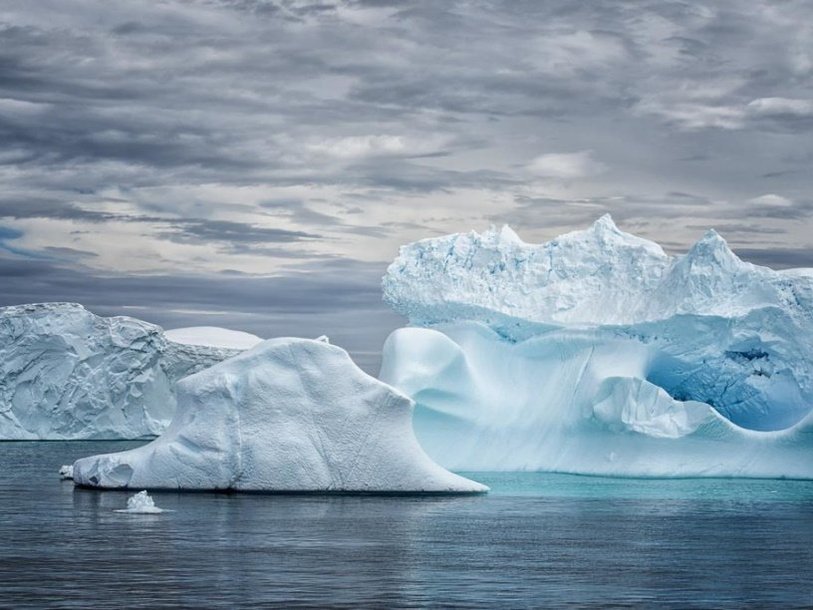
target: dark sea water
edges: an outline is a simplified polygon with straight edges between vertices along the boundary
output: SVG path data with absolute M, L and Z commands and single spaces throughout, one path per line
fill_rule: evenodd
M 57 478 L 58 467 L 84 455 L 132 447 L 139 443 L 0 443 L 0 606 L 12 608 L 85 608 L 440 607 L 518 608 L 643 606 L 696 607 L 813 607 L 813 483 L 793 481 L 611 479 L 523 473 L 471 475 L 493 487 L 490 495 L 465 497 L 420 497 L 278 496 L 196 493 L 153 493 L 157 506 L 175 511 L 154 516 L 114 513 L 125 505 L 128 493 L 79 490 Z

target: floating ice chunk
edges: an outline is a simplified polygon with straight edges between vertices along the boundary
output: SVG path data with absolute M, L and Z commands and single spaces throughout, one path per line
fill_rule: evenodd
M 59 470 L 59 475 L 61 480 L 73 480 L 73 465 L 62 465 Z
M 141 514 L 156 514 L 166 512 L 172 512 L 156 507 L 154 501 L 151 496 L 150 497 L 145 489 L 127 499 L 127 509 L 116 509 L 115 512 Z
M 243 490 L 271 491 L 472 493 L 487 491 L 486 487 L 445 470 L 429 458 L 417 442 L 412 429 L 412 400 L 360 370 L 343 349 L 315 340 L 282 338 L 265 341 L 256 347 L 181 381 L 178 385 L 178 409 L 168 430 L 153 442 L 134 450 L 79 459 L 74 465 L 74 480 L 77 485 L 105 488 Z

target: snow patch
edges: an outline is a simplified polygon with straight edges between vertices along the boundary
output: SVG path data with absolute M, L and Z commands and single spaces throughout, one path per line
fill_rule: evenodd
M 250 333 L 217 327 L 199 326 L 174 329 L 165 331 L 165 335 L 167 339 L 179 344 L 238 350 L 250 349 L 264 340 Z

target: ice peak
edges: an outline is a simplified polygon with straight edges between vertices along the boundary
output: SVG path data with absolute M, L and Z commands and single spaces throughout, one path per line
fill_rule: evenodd
M 643 250 L 656 259 L 667 260 L 667 256 L 659 245 L 649 240 L 624 232 L 617 227 L 610 214 L 606 213 L 600 217 L 587 229 L 570 232 L 555 239 L 550 243 L 566 243 L 574 245 L 585 253 L 595 253 L 597 248 L 603 257 L 618 255 L 617 249 L 627 250 L 631 249 L 639 251 Z
M 715 229 L 708 229 L 700 240 L 695 243 L 686 255 L 686 259 L 690 261 L 704 260 L 716 263 L 721 266 L 728 266 L 740 264 L 742 262 L 730 248 L 724 238 Z
M 496 225 L 492 225 L 480 235 L 475 232 L 469 233 L 471 239 L 478 240 L 482 240 L 483 243 L 489 244 L 494 247 L 511 244 L 520 245 L 525 244 L 522 240 L 510 226 L 504 225 L 498 229 Z
M 499 232 L 499 237 L 501 242 L 516 243 L 520 244 L 523 243 L 521 239 L 518 235 L 508 224 L 503 225 Z
M 721 243 L 727 246 L 726 240 L 714 229 L 710 227 L 705 233 L 703 237 L 699 241 L 714 243 Z
M 605 213 L 593 223 L 590 230 L 597 233 L 605 233 L 607 232 L 620 233 L 620 231 L 609 213 Z

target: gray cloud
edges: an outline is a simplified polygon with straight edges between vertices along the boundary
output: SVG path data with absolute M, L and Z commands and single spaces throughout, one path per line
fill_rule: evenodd
M 809 268 L 813 267 L 813 252 L 810 248 L 794 249 L 777 248 L 771 249 L 735 248 L 736 254 L 741 258 L 755 264 L 771 267 L 777 269 L 781 269 L 800 268 L 805 267 Z
M 244 223 L 220 220 L 212 220 L 193 219 L 172 221 L 167 223 L 178 232 L 162 232 L 167 238 L 183 242 L 188 240 L 205 242 L 214 241 L 219 241 L 238 244 L 288 243 L 301 240 L 318 238 L 320 235 L 298 231 L 259 227 Z
M 275 256 L 298 257 L 303 254 L 279 249 L 273 250 L 257 247 L 266 244 L 281 244 L 320 238 L 318 234 L 267 227 L 232 221 L 208 219 L 176 218 L 103 212 L 83 209 L 73 204 L 46 200 L 0 201 L 0 218 L 23 219 L 57 219 L 95 223 L 116 222 L 139 223 L 158 227 L 153 234 L 157 238 L 183 243 L 223 243 L 231 250 L 244 252 L 250 249 L 274 253 Z M 49 246 L 45 249 L 52 254 L 84 252 L 84 256 L 99 256 L 95 253 L 70 248 Z M 21 233 L 15 231 L 14 238 L 22 237 Z
M 0 296 L 0 306 L 23 303 L 60 301 L 79 302 L 99 315 L 130 315 L 170 328 L 192 324 L 221 326 L 242 329 L 264 337 L 329 335 L 334 342 L 351 351 L 359 365 L 373 373 L 377 372 L 380 347 L 391 329 L 404 323 L 381 302 L 379 285 L 383 267 L 351 260 L 321 261 L 317 267 L 300 267 L 297 273 L 284 276 L 261 277 L 230 273 L 211 275 L 138 275 L 100 274 L 80 265 L 70 266 L 43 259 L 22 261 L 0 254 L 0 282 L 6 287 Z M 0 228 L 0 243 L 4 234 Z
M 403 241 L 507 221 L 532 242 L 586 225 L 608 210 L 624 228 L 661 242 L 674 252 L 684 250 L 709 226 L 719 227 L 743 257 L 780 267 L 807 264 L 813 241 L 813 138 L 813 9 L 804 1 L 696 4 L 679 1 L 605 3 L 342 0 L 169 0 L 163 3 L 7 0 L 0 8 L 0 239 L 5 302 L 64 299 L 84 301 L 105 313 L 124 311 L 173 324 L 196 324 L 204 314 L 249 329 L 315 329 L 335 323 L 353 342 L 352 327 L 366 328 L 353 349 L 374 353 L 387 330 L 399 322 L 378 304 L 378 277 Z M 133 260 L 140 271 L 132 277 L 121 268 Z

